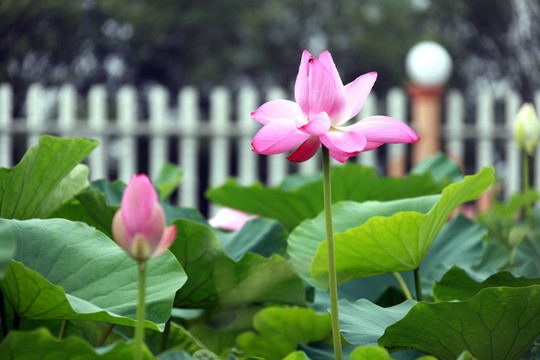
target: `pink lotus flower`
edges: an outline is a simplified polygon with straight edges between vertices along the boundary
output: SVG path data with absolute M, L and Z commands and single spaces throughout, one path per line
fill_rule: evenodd
M 130 256 L 139 261 L 144 261 L 148 259 L 154 258 L 164 253 L 170 246 L 174 240 L 176 235 L 176 226 L 165 227 L 165 217 L 163 209 L 159 202 L 157 194 L 149 179 L 146 175 L 133 175 L 123 194 L 120 208 L 116 213 L 113 219 L 112 228 L 113 236 L 115 240 Z
M 235 209 L 229 208 L 221 208 L 213 218 L 209 219 L 209 224 L 214 227 L 224 230 L 231 231 L 237 231 L 241 229 L 245 224 L 248 221 L 258 217 L 257 215 L 249 215 L 241 211 Z
M 344 87 L 330 53 L 326 51 L 320 54 L 319 59 L 312 56 L 308 51 L 304 49 L 295 86 L 295 94 L 296 102 L 285 100 L 268 101 L 251 114 L 253 119 L 264 125 L 255 136 L 252 142 L 254 152 L 267 155 L 277 154 L 296 149 L 287 159 L 296 162 L 303 162 L 314 156 L 321 144 L 328 148 L 331 156 L 339 162 L 344 162 L 350 157 L 375 148 L 385 143 L 411 143 L 419 140 L 417 134 L 405 124 L 393 118 L 385 116 L 371 116 L 349 126 L 342 126 L 358 114 L 370 92 L 377 76 L 375 72 L 364 74 Z

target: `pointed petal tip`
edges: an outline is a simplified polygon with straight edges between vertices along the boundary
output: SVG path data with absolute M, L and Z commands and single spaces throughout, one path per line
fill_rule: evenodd
M 288 100 L 272 100 L 265 103 L 258 107 L 255 111 L 251 112 L 251 118 L 256 121 L 264 125 L 265 125 L 272 121 L 279 119 L 288 119 L 289 121 L 294 122 L 303 117 L 302 111 L 298 105 L 292 101 Z
M 252 142 L 251 146 L 252 144 L 252 148 L 251 151 L 258 154 L 261 154 L 260 150 L 257 149 L 253 144 Z
M 376 81 L 378 77 L 378 73 L 374 71 L 367 73 L 367 76 L 373 78 L 373 82 L 375 82 Z
M 332 59 L 330 52 L 327 50 L 325 50 L 321 52 L 320 51 L 319 58 L 321 58 L 321 56 L 326 57 L 324 56 L 329 56 L 331 60 L 331 57 Z
M 362 75 L 357 78 L 345 86 L 346 105 L 345 114 L 345 121 L 350 119 L 354 117 L 359 113 L 363 106 L 372 89 L 377 78 L 377 72 L 371 72 Z
M 406 124 L 392 117 L 376 115 L 363 119 L 352 125 L 346 127 L 344 128 L 351 132 L 360 132 L 364 134 L 369 142 L 380 143 L 413 143 L 419 141 L 419 136 Z

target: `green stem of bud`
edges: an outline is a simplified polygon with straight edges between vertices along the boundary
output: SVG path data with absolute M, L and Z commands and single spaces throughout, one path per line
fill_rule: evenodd
M 407 300 L 409 300 L 413 299 L 413 298 L 407 285 L 400 273 L 396 272 L 393 272 L 394 277 L 396 278 L 402 289 Z
M 144 329 L 145 313 L 145 294 L 146 282 L 145 275 L 146 261 L 138 261 L 139 268 L 139 272 L 138 301 L 136 312 L 136 324 L 134 342 L 134 360 L 143 360 Z
M 534 230 L 534 222 L 532 212 L 532 204 L 530 200 L 530 195 L 529 172 L 529 157 L 526 151 L 522 151 L 522 168 L 523 184 L 523 188 L 525 199 L 525 217 L 528 221 L 529 225 L 530 234 L 533 234 Z

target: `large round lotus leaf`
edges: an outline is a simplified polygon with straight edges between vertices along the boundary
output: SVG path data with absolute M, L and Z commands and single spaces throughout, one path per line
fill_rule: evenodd
M 16 243 L 16 252 L 6 272 L 5 278 L 0 283 L 1 289 L 15 311 L 22 317 L 36 319 L 68 319 L 102 321 L 134 327 L 135 319 L 138 279 L 137 262 L 131 258 L 115 243 L 102 233 L 84 224 L 61 219 L 40 220 L 36 219 L 23 221 L 0 219 L 0 238 L 12 238 Z M 147 327 L 162 330 L 170 315 L 176 291 L 186 282 L 187 277 L 176 259 L 169 251 L 164 254 L 147 262 Z

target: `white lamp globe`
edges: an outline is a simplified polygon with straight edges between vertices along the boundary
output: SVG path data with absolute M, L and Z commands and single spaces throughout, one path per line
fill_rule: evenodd
M 430 41 L 423 41 L 413 46 L 409 51 L 406 57 L 405 64 L 407 74 L 413 83 L 419 86 L 430 87 L 443 86 L 448 80 L 452 71 L 452 61 L 448 52 L 440 44 Z

